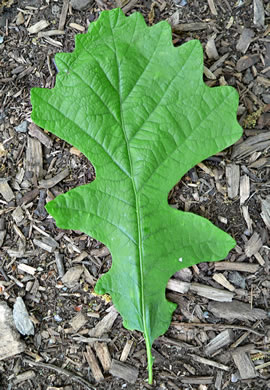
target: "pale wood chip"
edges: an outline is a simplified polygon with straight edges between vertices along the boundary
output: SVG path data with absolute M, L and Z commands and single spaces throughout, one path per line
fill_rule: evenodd
M 254 256 L 260 265 L 263 266 L 265 265 L 265 261 L 259 252 L 258 252 L 254 254 Z
M 269 194 L 266 198 L 261 200 L 261 206 L 262 210 L 261 214 L 260 214 L 266 226 L 270 229 L 270 196 Z
M 244 204 L 247 199 L 249 198 L 250 194 L 250 180 L 248 175 L 243 175 L 240 179 L 240 205 Z
M 190 290 L 195 292 L 199 295 L 207 298 L 213 300 L 221 302 L 231 302 L 233 298 L 234 294 L 235 293 L 224 290 L 211 287 L 207 285 L 204 285 L 196 283 L 191 283 Z
M 245 54 L 248 49 L 249 46 L 252 41 L 252 39 L 255 35 L 255 33 L 252 29 L 246 28 L 245 27 L 242 31 L 241 35 L 236 46 L 236 49 L 244 54 Z
M 2 181 L 0 181 L 0 193 L 6 202 L 9 202 L 15 198 L 15 196 L 11 188 L 6 180 Z
M 18 266 L 18 270 L 19 272 L 23 272 L 27 273 L 31 275 L 34 275 L 36 271 L 36 268 L 33 267 L 23 263 L 19 263 Z
M 213 14 L 211 15 L 217 16 L 217 11 L 215 5 L 214 0 L 208 0 L 208 4 L 211 12 Z
M 190 283 L 181 281 L 179 280 L 173 279 L 168 280 L 167 289 L 178 292 L 183 294 L 189 291 L 190 287 Z
M 26 371 L 22 372 L 24 373 L 17 374 L 13 380 L 13 382 L 15 385 L 22 382 L 35 378 L 36 374 L 33 370 L 28 370 Z
M 101 363 L 102 367 L 105 372 L 109 371 L 109 370 L 111 366 L 111 358 L 109 350 L 107 344 L 103 342 L 95 342 L 94 345 L 95 351 L 98 358 Z
M 49 22 L 46 21 L 46 20 L 42 20 L 38 22 L 33 25 L 27 29 L 29 33 L 29 34 L 33 34 L 37 33 L 42 30 L 48 27 L 49 26 Z
M 212 384 L 214 379 L 214 377 L 212 376 L 188 376 L 184 377 L 180 377 L 180 382 L 183 384 L 190 384 L 190 385 L 194 384 L 201 385 Z M 200 390 L 202 389 L 197 389 Z
M 208 306 L 208 310 L 213 313 L 214 317 L 226 319 L 227 321 L 236 320 L 236 319 L 246 321 L 255 321 L 259 319 L 263 319 L 267 318 L 267 314 L 264 310 L 255 308 L 251 309 L 250 305 L 239 301 L 235 300 L 231 302 L 209 302 Z
M 65 169 L 57 174 L 57 175 L 52 178 L 48 179 L 41 180 L 39 183 L 39 187 L 42 188 L 46 188 L 48 189 L 53 187 L 64 179 L 69 175 L 69 169 L 67 168 Z
M 226 288 L 230 291 L 235 291 L 235 287 L 229 282 L 223 274 L 219 273 L 215 273 L 213 276 L 213 278 L 214 280 L 225 288 Z
M 76 314 L 69 322 L 74 331 L 74 332 L 78 332 L 78 330 L 84 326 L 87 322 L 88 321 L 87 319 L 82 312 L 80 312 Z
M 232 354 L 233 359 L 239 371 L 242 380 L 243 379 L 251 379 L 257 377 L 257 373 L 255 369 L 254 365 L 249 356 L 246 352 L 243 352 L 239 351 L 239 353 L 236 349 Z
M 70 148 L 70 153 L 79 157 L 83 156 L 82 155 L 82 153 L 77 148 L 73 147 Z
M 59 19 L 59 23 L 58 28 L 59 30 L 63 30 L 65 25 L 66 19 L 67 14 L 69 6 L 69 0 L 63 0 L 63 4 L 60 17 Z
M 240 169 L 239 165 L 233 164 L 228 164 L 226 167 L 226 175 L 227 185 L 228 197 L 231 199 L 237 198 L 239 190 L 240 174 Z
M 208 28 L 209 27 L 209 23 L 200 22 L 196 22 L 194 23 L 190 23 L 178 24 L 173 26 L 173 31 L 176 32 L 180 32 L 197 31 L 204 30 Z
M 43 175 L 43 156 L 42 149 L 40 141 L 36 139 L 29 136 L 28 136 L 27 140 L 26 159 L 25 165 L 26 171 L 31 173 L 32 175 L 31 179 L 30 180 L 35 184 L 37 179 L 40 179 Z
M 127 359 L 129 355 L 131 349 L 133 345 L 133 341 L 131 340 L 127 340 L 125 345 L 121 354 L 120 360 L 121 362 L 125 362 Z
M 13 211 L 12 216 L 16 224 L 20 224 L 23 220 L 24 218 L 24 214 L 22 208 L 19 206 Z
M 257 76 L 256 81 L 260 84 L 266 87 L 267 88 L 269 88 L 270 86 L 270 80 L 268 78 L 261 76 Z
M 244 141 L 241 143 L 234 146 L 232 155 L 231 159 L 240 158 L 245 158 L 250 155 L 254 153 L 255 151 L 266 150 L 270 145 L 270 132 L 266 132 L 258 135 L 249 137 Z
M 248 241 L 245 245 L 245 253 L 247 257 L 250 257 L 256 253 L 261 249 L 262 245 L 262 241 L 258 233 L 254 232 L 250 239 Z
M 250 217 L 248 209 L 248 206 L 242 206 L 242 210 L 243 216 L 246 222 L 248 229 L 252 234 L 253 231 L 252 226 L 253 222 Z
M 222 331 L 220 334 L 215 337 L 209 342 L 205 348 L 205 353 L 208 355 L 212 355 L 217 351 L 224 347 L 233 342 L 235 335 L 234 337 L 234 332 L 230 329 L 229 329 Z
M 94 328 L 89 331 L 89 336 L 95 337 L 99 337 L 106 333 L 110 331 L 118 315 L 118 312 L 114 309 L 113 309 L 99 322 L 98 323 Z
M 204 364 L 221 369 L 221 370 L 228 371 L 230 370 L 230 367 L 212 360 L 207 359 L 194 354 L 187 354 L 192 357 L 192 359 L 202 364 Z
M 85 27 L 82 26 L 76 23 L 70 23 L 69 25 L 70 27 L 75 29 L 81 32 L 84 32 L 85 31 Z
M 126 363 L 121 362 L 114 359 L 112 359 L 112 364 L 109 372 L 114 376 L 119 377 L 132 384 L 136 383 L 138 377 L 139 371 L 137 368 L 130 365 Z
M 104 377 L 102 373 L 95 355 L 90 346 L 87 346 L 86 348 L 86 352 L 84 352 L 84 356 L 85 356 L 90 368 L 94 378 L 97 382 L 104 380 Z
M 265 14 L 263 0 L 253 0 L 253 6 L 254 14 L 253 21 L 254 25 L 258 26 L 258 27 L 262 28 L 264 27 L 265 19 Z
M 0 304 L 0 360 L 6 359 L 18 354 L 22 353 L 25 349 L 25 343 L 20 339 L 20 335 L 16 330 L 12 314 L 12 310 L 9 307 L 6 302 L 2 301 Z
M 101 257 L 108 256 L 110 253 L 109 249 L 105 246 L 103 246 L 99 248 L 92 249 L 90 253 L 91 253 L 92 257 L 93 256 Z
M 243 263 L 237 262 L 231 262 L 223 261 L 221 262 L 215 262 L 215 271 L 236 271 L 243 272 L 254 273 L 258 271 L 259 267 L 259 265 L 257 264 Z
M 68 287 L 70 288 L 74 287 L 79 280 L 81 276 L 84 271 L 84 269 L 82 266 L 78 265 L 78 266 L 71 267 L 64 275 L 62 278 L 62 282 Z
M 38 38 L 47 37 L 60 35 L 64 35 L 65 33 L 65 31 L 59 30 L 48 30 L 50 31 L 40 32 L 38 34 Z

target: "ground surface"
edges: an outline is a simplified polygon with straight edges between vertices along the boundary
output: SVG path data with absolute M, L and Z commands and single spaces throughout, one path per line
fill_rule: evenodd
M 7 389 L 138 389 L 268 389 L 270 381 L 269 349 L 270 345 L 269 297 L 270 279 L 269 268 L 270 228 L 269 176 L 270 170 L 270 31 L 267 25 L 270 19 L 270 5 L 268 1 L 233 0 L 126 1 L 94 1 L 83 12 L 69 8 L 65 17 L 63 1 L 28 0 L 14 1 L 0 1 L 0 299 L 12 307 L 17 296 L 22 296 L 35 326 L 35 335 L 23 337 L 26 347 L 23 353 L 0 361 L 0 389 Z M 53 87 L 56 74 L 53 58 L 56 51 L 73 51 L 75 34 L 84 29 L 97 18 L 101 10 L 121 6 L 127 14 L 140 10 L 149 24 L 168 19 L 173 26 L 173 43 L 178 45 L 192 38 L 200 39 L 205 49 L 205 80 L 209 86 L 233 85 L 240 94 L 239 121 L 244 127 L 244 135 L 237 145 L 207 160 L 187 173 L 169 195 L 169 202 L 175 207 L 197 213 L 209 219 L 236 239 L 237 245 L 222 265 L 204 263 L 176 274 L 176 280 L 188 283 L 189 291 L 183 295 L 172 285 L 167 297 L 179 304 L 168 332 L 154 343 L 154 387 L 148 386 L 144 343 L 141 333 L 124 330 L 120 315 L 99 334 L 92 333 L 100 342 L 102 354 L 109 350 L 110 357 L 117 360 L 121 358 L 132 368 L 139 367 L 139 377 L 134 385 L 101 369 L 105 379 L 97 384 L 89 365 L 98 352 L 98 344 L 82 342 L 106 314 L 111 304 L 91 293 L 96 279 L 110 267 L 111 257 L 102 244 L 79 232 L 59 230 L 44 209 L 44 203 L 58 194 L 94 179 L 94 171 L 89 161 L 64 142 L 49 134 L 45 139 L 41 132 L 31 126 L 30 88 L 34 86 Z M 31 33 L 26 29 L 41 20 L 47 20 L 48 26 L 43 32 L 60 29 L 64 34 L 38 37 L 38 32 Z M 81 271 L 70 289 L 61 280 L 61 275 L 76 266 Z M 206 347 L 219 334 L 225 346 L 215 345 L 210 354 Z M 53 178 L 46 190 L 38 185 L 38 180 Z M 54 181 L 55 176 L 68 166 L 68 171 L 59 182 Z M 125 346 L 132 347 L 125 358 L 122 354 Z M 25 273 L 24 264 L 34 268 Z M 219 294 L 224 302 L 217 302 Z

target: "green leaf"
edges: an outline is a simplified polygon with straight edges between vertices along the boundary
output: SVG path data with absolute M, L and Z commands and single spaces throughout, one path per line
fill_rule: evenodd
M 33 88 L 31 92 L 31 100 L 33 107 L 32 119 L 35 123 L 77 147 L 94 164 L 97 179 L 92 183 L 78 187 L 58 197 L 47 205 L 48 212 L 55 218 L 57 226 L 66 229 L 81 230 L 107 245 L 112 254 L 112 267 L 98 282 L 95 289 L 99 294 L 110 293 L 115 306 L 121 314 L 126 328 L 143 332 L 145 338 L 148 358 L 149 382 L 153 381 L 151 347 L 154 340 L 168 329 L 176 305 L 165 299 L 165 289 L 169 278 L 180 269 L 204 261 L 216 261 L 224 258 L 235 244 L 232 238 L 205 219 L 196 215 L 171 208 L 168 204 L 168 192 L 188 170 L 201 161 L 234 143 L 243 133 L 236 119 L 238 100 L 237 92 L 231 87 L 210 88 L 203 83 L 203 54 L 200 42 L 193 40 L 177 48 L 172 45 L 171 28 L 167 22 L 162 22 L 152 27 L 147 27 L 141 14 L 135 13 L 126 18 L 120 9 L 102 12 L 98 20 L 91 24 L 87 34 L 78 35 L 74 52 L 57 54 L 55 59 L 59 72 L 54 89 Z

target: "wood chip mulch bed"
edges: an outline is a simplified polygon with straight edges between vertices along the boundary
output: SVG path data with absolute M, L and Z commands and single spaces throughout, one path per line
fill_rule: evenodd
M 270 262 L 270 130 L 270 3 L 266 0 L 212 0 L 136 1 L 0 0 L 0 389 L 72 390 L 89 389 L 197 389 L 201 390 L 246 389 L 270 389 L 270 320 L 269 316 Z M 78 231 L 64 231 L 56 227 L 54 221 L 43 208 L 46 202 L 63 192 L 94 179 L 95 173 L 91 163 L 76 149 L 31 123 L 30 89 L 35 86 L 52 88 L 55 82 L 56 70 L 53 59 L 56 52 L 71 52 L 74 47 L 74 34 L 85 32 L 89 24 L 97 18 L 101 10 L 119 6 L 127 15 L 139 10 L 150 25 L 166 19 L 172 25 L 174 46 L 179 45 L 191 39 L 199 39 L 204 46 L 205 60 L 204 79 L 209 86 L 232 85 L 238 90 L 240 97 L 238 117 L 245 134 L 234 146 L 202 162 L 186 174 L 169 194 L 169 202 L 173 207 L 199 214 L 209 219 L 236 239 L 237 245 L 225 260 L 217 263 L 203 263 L 177 273 L 168 283 L 167 297 L 178 304 L 168 332 L 154 343 L 154 386 L 147 385 L 146 353 L 142 334 L 124 329 L 121 319 L 107 296 L 99 297 L 92 292 L 99 275 L 107 271 L 111 263 L 110 253 L 101 243 Z M 14 327 L 12 309 L 23 302 L 29 334 L 22 337 Z

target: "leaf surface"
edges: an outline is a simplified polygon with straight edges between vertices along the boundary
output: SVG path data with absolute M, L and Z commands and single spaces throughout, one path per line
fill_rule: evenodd
M 112 267 L 98 282 L 95 289 L 97 293 L 110 293 L 116 307 L 121 314 L 126 328 L 143 331 L 146 342 L 150 369 L 152 365 L 151 346 L 154 340 L 168 329 L 176 305 L 165 299 L 165 289 L 169 278 L 180 269 L 204 261 L 214 261 L 225 258 L 228 252 L 235 244 L 234 240 L 207 220 L 194 214 L 173 209 L 168 204 L 168 192 L 188 170 L 201 161 L 234 143 L 243 134 L 236 120 L 238 93 L 231 87 L 210 88 L 203 83 L 203 56 L 201 44 L 195 39 L 175 49 L 172 44 L 171 29 L 167 22 L 162 22 L 152 27 L 147 27 L 142 16 L 137 12 L 126 18 L 120 9 L 102 12 L 98 20 L 90 25 L 88 33 L 76 36 L 75 52 L 57 54 L 55 60 L 59 71 L 54 89 L 34 88 L 31 92 L 31 100 L 33 107 L 32 119 L 37 124 L 78 148 L 93 164 L 96 170 L 96 180 L 89 184 L 78 187 L 58 197 L 47 205 L 48 212 L 55 218 L 57 226 L 66 229 L 81 230 L 107 245 L 112 255 Z

